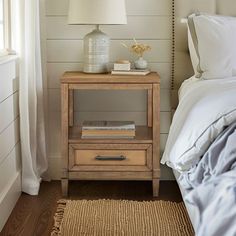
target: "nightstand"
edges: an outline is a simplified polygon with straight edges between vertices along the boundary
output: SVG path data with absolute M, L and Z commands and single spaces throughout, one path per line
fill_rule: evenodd
M 160 79 L 157 73 L 151 73 L 146 76 L 129 76 L 105 74 L 87 74 L 80 72 L 65 72 L 61 79 L 61 95 L 62 107 L 61 111 L 62 125 L 62 180 L 61 178 L 63 196 L 68 196 L 68 180 L 149 180 L 153 182 L 153 196 L 158 196 L 159 189 L 160 169 Z M 133 139 L 81 139 L 81 127 L 74 126 L 74 90 L 147 90 L 147 124 L 144 126 L 136 126 L 136 137 Z M 114 160 L 103 160 L 97 156 L 108 157 L 114 157 Z

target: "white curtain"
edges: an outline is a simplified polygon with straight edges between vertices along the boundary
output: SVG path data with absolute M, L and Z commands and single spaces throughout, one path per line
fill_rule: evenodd
M 19 54 L 20 68 L 19 67 L 20 81 L 20 132 L 21 140 L 22 162 L 22 191 L 31 195 L 37 195 L 39 191 L 41 179 L 48 167 L 46 152 L 46 145 L 45 124 L 44 111 L 43 82 L 41 58 L 40 35 L 40 0 L 17 0 L 17 6 L 15 10 L 18 16 L 18 23 L 17 32 L 19 40 L 16 47 Z

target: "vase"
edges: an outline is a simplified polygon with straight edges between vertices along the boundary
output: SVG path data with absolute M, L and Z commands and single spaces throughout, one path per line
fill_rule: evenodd
M 144 70 L 147 69 L 148 64 L 146 60 L 143 59 L 143 57 L 139 57 L 139 59 L 134 62 L 134 65 L 136 69 Z

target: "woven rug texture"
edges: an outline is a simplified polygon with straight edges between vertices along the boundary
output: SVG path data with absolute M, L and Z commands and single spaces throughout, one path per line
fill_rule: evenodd
M 58 207 L 54 218 L 55 222 L 52 231 L 51 236 L 131 236 L 193 236 L 194 232 L 183 202 L 177 203 L 165 201 L 156 201 L 144 202 L 120 200 L 96 200 L 92 201 L 84 200 L 60 200 L 58 203 Z

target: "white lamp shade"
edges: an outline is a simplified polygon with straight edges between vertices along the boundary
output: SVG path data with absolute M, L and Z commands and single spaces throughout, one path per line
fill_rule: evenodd
M 99 25 L 104 25 L 109 24 L 113 25 L 120 24 L 127 24 L 127 18 L 126 13 L 125 0 L 70 0 L 69 5 L 68 20 L 68 24 L 72 24 Z

